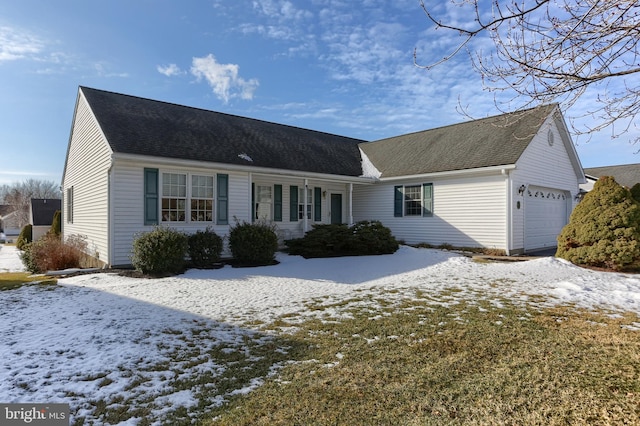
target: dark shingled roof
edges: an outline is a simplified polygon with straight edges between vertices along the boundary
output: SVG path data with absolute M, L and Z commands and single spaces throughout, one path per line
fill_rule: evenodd
M 114 152 L 159 157 L 200 161 L 338 175 L 362 176 L 361 158 L 358 144 L 364 141 L 346 137 L 253 119 L 84 87 L 80 88 Z
M 54 215 L 57 210 L 61 210 L 61 199 L 31 199 L 31 205 L 33 220 L 32 226 L 48 226 L 52 225 Z
M 382 174 L 383 178 L 479 168 L 515 164 L 544 121 L 557 106 L 553 104 L 518 112 L 486 118 L 361 144 L 360 147 Z
M 640 163 L 632 164 L 600 167 L 586 168 L 584 170 L 585 174 L 596 177 L 613 176 L 617 183 L 630 188 L 634 186 L 636 183 L 640 183 Z

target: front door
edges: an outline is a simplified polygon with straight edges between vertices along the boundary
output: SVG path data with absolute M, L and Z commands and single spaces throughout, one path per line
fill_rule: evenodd
M 331 193 L 331 224 L 339 224 L 343 223 L 342 218 L 342 194 L 336 193 Z

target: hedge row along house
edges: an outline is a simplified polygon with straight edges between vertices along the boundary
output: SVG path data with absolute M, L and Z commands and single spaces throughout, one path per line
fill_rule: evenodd
M 280 240 L 300 237 L 315 224 L 352 223 L 362 220 L 380 220 L 398 239 L 410 244 L 422 243 L 503 249 L 508 254 L 518 254 L 556 246 L 556 236 L 568 220 L 585 175 L 557 104 L 370 142 L 352 138 L 85 87 L 79 87 L 63 175 L 63 236 L 82 234 L 100 261 L 109 266 L 129 266 L 132 242 L 136 234 L 162 224 L 189 233 L 210 226 L 223 237 L 237 221 L 265 220 L 275 224 Z

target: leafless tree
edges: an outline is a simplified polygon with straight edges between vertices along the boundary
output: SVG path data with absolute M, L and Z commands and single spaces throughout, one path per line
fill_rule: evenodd
M 29 179 L 22 182 L 9 185 L 2 185 L 0 188 L 0 196 L 1 204 L 10 205 L 13 210 L 17 212 L 16 218 L 20 228 L 29 223 L 30 209 L 31 198 L 42 199 L 46 198 L 51 199 L 57 199 L 61 197 L 59 185 L 51 181 L 46 181 L 34 179 Z
M 558 102 L 568 109 L 590 88 L 597 90 L 597 99 L 594 105 L 589 105 L 588 115 L 594 118 L 592 126 L 573 129 L 579 134 L 587 134 L 612 126 L 614 136 L 618 136 L 638 126 L 636 118 L 640 110 L 640 46 L 640 0 L 484 0 L 448 0 L 453 4 L 461 8 L 459 16 L 469 16 L 462 21 L 445 12 L 440 13 L 443 1 L 433 0 L 428 7 L 424 0 L 420 0 L 422 8 L 436 29 L 459 35 L 460 41 L 439 61 L 425 65 L 418 63 L 418 51 L 413 51 L 416 65 L 429 69 L 447 62 L 462 52 L 467 52 L 486 89 L 496 91 L 513 90 L 521 108 L 547 103 Z M 474 44 L 475 39 L 487 36 L 493 45 L 490 53 L 485 53 Z

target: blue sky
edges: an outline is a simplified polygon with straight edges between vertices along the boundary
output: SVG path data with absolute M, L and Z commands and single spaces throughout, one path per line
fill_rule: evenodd
M 370 140 L 426 129 L 469 119 L 458 111 L 461 104 L 471 116 L 478 118 L 499 113 L 494 104 L 494 93 L 483 91 L 480 77 L 474 73 L 464 55 L 428 73 L 413 64 L 414 47 L 423 63 L 433 62 L 443 56 L 456 40 L 433 32 L 417 0 L 318 0 L 296 1 L 274 0 L 217 0 L 180 2 L 165 0 L 114 0 L 107 2 L 79 0 L 19 0 L 0 4 L 0 184 L 9 184 L 31 178 L 60 182 L 78 86 L 86 86 Z M 603 131 L 587 139 L 577 138 L 577 150 L 584 167 L 640 162 L 636 147 L 629 142 L 639 131 L 612 140 L 610 131 Z M 568 118 L 589 106 L 587 97 L 564 113 Z

